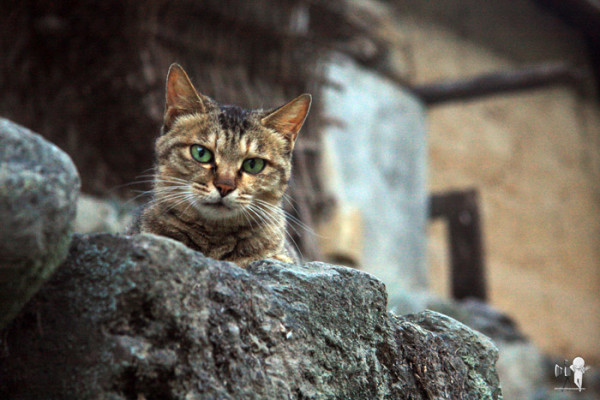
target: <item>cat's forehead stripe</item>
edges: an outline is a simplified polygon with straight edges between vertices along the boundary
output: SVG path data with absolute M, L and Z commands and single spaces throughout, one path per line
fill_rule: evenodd
M 225 106 L 220 106 L 219 121 L 222 129 L 229 132 L 234 132 L 241 136 L 243 135 L 248 127 L 248 123 L 247 118 L 249 114 L 249 111 L 237 106 L 231 106 L 227 105 Z
M 243 154 L 247 155 L 249 153 L 250 149 L 250 145 L 249 140 L 247 136 L 246 136 L 240 140 L 240 146 Z

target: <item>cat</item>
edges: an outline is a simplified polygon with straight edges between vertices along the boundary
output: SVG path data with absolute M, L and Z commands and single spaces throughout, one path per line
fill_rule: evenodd
M 299 132 L 309 114 L 312 98 L 310 94 L 303 94 L 281 107 L 267 111 L 242 109 L 236 106 L 220 105 L 209 97 L 197 92 L 183 68 L 177 64 L 172 64 L 167 75 L 165 112 L 161 134 L 156 142 L 156 161 L 153 182 L 152 199 L 138 215 L 128 233 L 148 232 L 177 240 L 209 257 L 233 262 L 244 268 L 254 261 L 269 258 L 287 262 L 297 261 L 286 239 L 286 218 L 281 204 L 291 175 L 292 152 Z

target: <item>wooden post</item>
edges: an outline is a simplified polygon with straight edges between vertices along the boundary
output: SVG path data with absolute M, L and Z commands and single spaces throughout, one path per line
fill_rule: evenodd
M 431 195 L 430 210 L 430 219 L 443 217 L 448 221 L 449 242 L 451 265 L 451 274 L 452 296 L 456 299 L 475 298 L 485 301 L 487 297 L 487 289 L 484 264 L 481 224 L 478 206 L 478 198 L 476 190 L 472 189 L 464 191 L 456 191 L 440 194 Z

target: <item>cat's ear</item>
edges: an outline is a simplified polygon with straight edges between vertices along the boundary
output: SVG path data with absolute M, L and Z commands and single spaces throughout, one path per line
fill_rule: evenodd
M 261 124 L 266 127 L 271 128 L 283 134 L 291 139 L 292 143 L 296 140 L 298 134 L 305 121 L 310 109 L 312 98 L 310 94 L 303 94 L 281 107 L 280 107 L 261 119 Z
M 164 120 L 164 127 L 169 128 L 177 116 L 192 113 L 205 113 L 207 110 L 207 105 L 210 100 L 197 92 L 183 68 L 179 65 L 175 63 L 170 66 L 167 77 L 166 90 L 166 102 Z

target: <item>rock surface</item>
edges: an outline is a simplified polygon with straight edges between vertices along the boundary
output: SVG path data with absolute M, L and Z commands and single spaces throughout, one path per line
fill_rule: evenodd
M 0 398 L 36 399 L 40 398 L 169 399 L 502 399 L 494 364 L 498 354 L 490 339 L 445 316 L 430 311 L 399 317 L 387 312 L 385 285 L 371 275 L 356 270 L 317 263 L 291 265 L 268 260 L 255 263 L 245 270 L 232 264 L 209 259 L 172 240 L 150 235 L 124 236 L 103 234 L 74 237 L 69 257 L 14 321 L 1 333 L 0 372 Z
M 80 183 L 78 173 L 70 158 L 61 150 L 38 135 L 5 119 L 0 118 L 0 328 L 11 319 L 54 270 L 67 256 L 71 235 L 71 227 L 75 214 L 76 204 Z
M 515 321 L 490 305 L 475 299 L 468 299 L 460 301 L 443 298 L 429 292 L 410 292 L 406 291 L 389 300 L 389 307 L 401 314 L 406 313 L 412 313 L 427 309 L 442 313 L 489 337 L 498 348 L 499 356 L 496 367 L 502 386 L 503 395 L 508 399 L 545 399 L 549 396 L 540 396 L 545 387 L 547 372 L 553 373 L 554 363 L 547 367 L 540 351 L 520 330 Z

